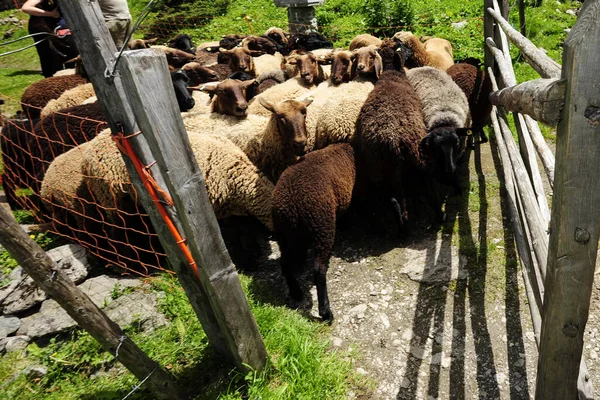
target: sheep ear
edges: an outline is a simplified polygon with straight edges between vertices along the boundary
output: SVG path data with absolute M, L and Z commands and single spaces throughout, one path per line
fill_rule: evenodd
M 263 55 L 264 53 L 263 51 L 259 50 L 251 50 L 246 48 L 247 52 L 253 57 L 258 57 Z
M 431 133 L 429 133 L 422 139 L 419 145 L 419 150 L 423 157 L 429 157 L 432 153 L 433 149 L 432 148 L 432 143 L 433 139 Z
M 374 68 L 376 76 L 376 77 L 378 80 L 383 70 L 382 59 L 379 53 L 377 52 L 375 57 L 374 64 Z
M 151 39 L 145 40 L 143 41 L 148 45 L 153 44 L 158 41 L 158 37 L 156 37 Z
M 222 91 L 219 87 L 218 85 L 211 85 L 209 86 L 205 85 L 201 87 L 200 90 L 201 91 L 205 92 L 211 95 L 217 95 L 221 93 Z
M 258 100 L 261 105 L 268 110 L 273 113 L 276 113 L 273 103 L 261 97 L 262 98 L 258 98 Z
M 328 65 L 332 63 L 333 59 L 333 54 L 331 51 L 330 53 L 322 56 L 317 59 L 319 60 L 317 60 L 320 65 Z
M 220 47 L 219 50 L 219 52 L 226 54 L 230 54 L 231 52 L 231 50 L 228 50 L 224 48 Z
M 314 98 L 311 96 L 308 97 L 303 100 L 304 105 L 307 107 L 314 101 Z
M 254 79 L 245 81 L 244 82 L 242 85 L 243 88 L 247 88 L 255 84 L 256 84 L 256 79 Z
M 357 66 L 358 64 L 355 56 L 353 53 L 352 60 L 352 64 L 351 68 L 350 79 L 353 80 L 357 77 L 358 73 L 357 70 Z
M 470 128 L 457 128 L 456 131 L 457 136 L 462 137 L 472 136 L 473 134 L 473 130 Z

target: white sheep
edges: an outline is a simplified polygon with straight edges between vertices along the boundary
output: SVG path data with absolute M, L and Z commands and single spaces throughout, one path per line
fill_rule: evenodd
M 315 88 L 315 86 L 307 86 L 300 77 L 290 79 L 278 85 L 271 87 L 258 95 L 249 103 L 248 112 L 250 114 L 255 114 L 265 116 L 270 116 L 271 112 L 264 107 L 261 103 L 261 99 L 266 100 L 272 103 L 276 103 L 284 100 L 293 99 L 303 95 Z
M 203 174 L 209 198 L 218 219 L 234 215 L 247 215 L 254 216 L 272 231 L 271 208 L 271 195 L 275 185 L 263 175 L 241 150 L 225 137 L 189 132 L 189 140 L 197 162 Z M 106 130 L 89 142 L 89 148 L 84 152 L 83 169 L 89 189 L 98 203 L 110 208 L 122 203 L 126 197 L 131 197 L 133 188 L 119 150 L 110 135 L 110 131 Z

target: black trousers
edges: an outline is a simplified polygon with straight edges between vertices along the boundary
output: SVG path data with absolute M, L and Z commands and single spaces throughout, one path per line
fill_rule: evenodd
M 62 69 L 62 62 L 58 54 L 55 52 L 50 44 L 51 39 L 44 35 L 37 35 L 33 37 L 35 45 L 39 57 L 42 70 L 43 77 L 52 77 L 57 71 Z M 44 32 L 53 33 L 44 18 L 40 17 L 30 16 L 29 25 L 28 29 L 30 34 Z

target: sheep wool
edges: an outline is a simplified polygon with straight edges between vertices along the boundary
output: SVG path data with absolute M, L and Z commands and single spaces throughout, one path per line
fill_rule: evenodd
M 255 217 L 272 231 L 271 206 L 271 197 L 274 186 L 250 161 L 244 153 L 226 138 L 215 135 L 192 133 L 188 133 L 191 146 L 204 177 L 209 198 L 218 219 L 233 215 L 250 215 Z M 104 131 L 90 143 L 90 147 L 84 154 L 83 170 L 85 175 L 89 177 L 88 185 L 98 203 L 113 206 L 127 200 L 123 198 L 132 194 L 133 188 L 119 150 L 110 136 L 110 131 Z
M 262 98 L 274 103 L 289 99 L 293 99 L 298 97 L 304 95 L 314 88 L 314 86 L 308 87 L 303 83 L 302 79 L 297 77 L 288 80 L 278 85 L 272 87 L 257 96 L 249 103 L 248 112 L 250 114 L 254 114 L 269 117 L 272 113 L 260 104 L 259 98 Z
M 491 80 L 484 71 L 473 65 L 466 63 L 458 63 L 449 68 L 447 72 L 456 83 L 463 91 L 467 97 L 469 104 L 473 125 L 473 129 L 477 131 L 481 130 L 488 122 L 492 107 L 489 96 L 492 90 Z
M 61 96 L 56 99 L 50 100 L 46 106 L 41 110 L 41 117 L 43 118 L 51 113 L 59 111 L 65 108 L 83 104 L 88 99 L 95 96 L 95 92 L 92 83 L 87 83 L 65 91 Z
M 440 126 L 449 125 L 457 128 L 461 128 L 470 126 L 470 112 L 468 102 L 466 96 L 460 88 L 447 73 L 438 69 L 431 67 L 421 67 L 412 69 L 406 72 L 409 81 L 419 96 L 422 104 L 425 123 L 428 131 Z
M 66 76 L 59 76 L 46 78 L 29 85 L 22 95 L 21 100 L 22 108 L 26 116 L 31 119 L 39 118 L 41 109 L 45 107 L 48 102 L 53 99 L 57 99 L 64 92 L 77 86 L 88 83 L 87 79 L 78 75 L 70 75 Z

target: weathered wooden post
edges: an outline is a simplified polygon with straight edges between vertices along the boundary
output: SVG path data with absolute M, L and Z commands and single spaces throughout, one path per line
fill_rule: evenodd
M 64 275 L 42 248 L 29 237 L 6 208 L 0 206 L 0 243 L 15 259 L 23 269 L 34 281 L 37 285 L 53 299 L 84 329 L 96 340 L 100 343 L 105 350 L 112 354 L 130 371 L 141 381 L 145 381 L 147 386 L 157 397 L 167 399 L 176 399 L 183 398 L 180 390 L 176 385 L 174 381 L 156 362 L 151 359 L 133 342 L 124 334 L 118 325 L 107 317 L 92 301 L 89 297 Z
M 188 261 L 180 252 L 179 245 L 166 226 L 130 160 L 123 157 L 135 187 L 174 269 L 213 348 L 242 370 L 249 368 L 261 369 L 266 363 L 266 351 L 232 265 L 222 241 L 219 230 L 209 218 L 203 237 L 196 232 L 191 236 L 186 226 L 179 221 L 184 211 L 168 210 L 175 225 L 190 247 L 200 269 L 207 268 L 201 275 L 202 283 L 192 270 Z M 86 69 L 113 134 L 121 132 L 128 136 L 140 131 L 137 123 L 147 122 L 147 116 L 135 116 L 125 93 L 124 80 L 114 69 L 117 49 L 111 39 L 96 1 L 64 0 L 62 9 L 71 28 Z M 197 166 L 189 166 L 189 149 L 172 149 L 179 156 L 185 156 L 186 173 L 192 170 L 191 181 L 179 180 L 176 185 L 170 182 L 166 184 L 174 170 L 168 166 L 156 164 L 149 169 L 153 177 L 167 194 L 176 186 L 204 205 L 185 204 L 187 210 L 213 212 L 205 193 L 201 192 L 202 183 Z M 166 76 L 163 74 L 140 84 L 149 89 L 162 90 L 148 96 L 154 100 L 165 100 L 166 104 L 143 104 L 147 112 L 153 113 L 163 121 L 178 117 L 177 130 L 183 126 L 169 77 L 167 83 L 157 80 Z M 144 165 L 152 165 L 161 151 L 151 151 L 145 136 L 151 137 L 154 127 L 144 125 L 144 135 L 130 136 L 129 142 Z M 181 144 L 186 131 L 161 133 L 179 138 L 176 144 Z M 213 287 L 215 281 L 224 281 L 227 291 L 220 293 Z M 189 216 L 184 217 L 207 223 L 206 216 Z M 194 248 L 200 238 L 204 240 L 201 250 Z M 179 194 L 174 194 L 176 204 L 182 205 Z M 223 301 L 224 295 L 230 295 L 231 302 Z M 215 306 L 215 302 L 220 302 L 221 308 Z
M 288 21 L 290 33 L 305 33 L 308 31 L 317 31 L 317 22 L 315 14 L 315 6 L 322 5 L 325 0 L 274 0 L 275 5 L 279 7 L 288 7 Z
M 564 43 L 562 78 L 567 81 L 565 103 L 557 133 L 556 165 L 550 241 L 547 268 L 541 337 L 535 398 L 539 400 L 554 399 L 573 399 L 577 394 L 577 380 L 582 356 L 584 332 L 588 317 L 591 293 L 593 285 L 600 226 L 600 141 L 600 54 L 597 50 L 600 45 L 600 0 L 589 0 L 584 2 L 578 19 Z

